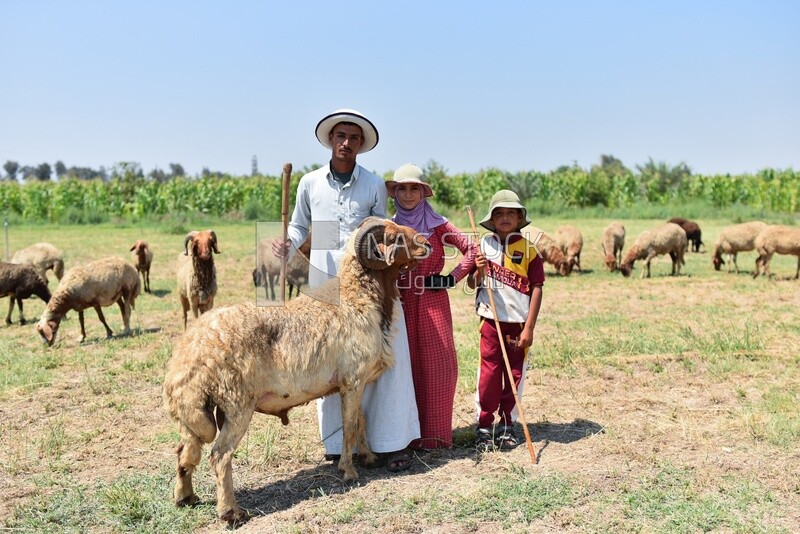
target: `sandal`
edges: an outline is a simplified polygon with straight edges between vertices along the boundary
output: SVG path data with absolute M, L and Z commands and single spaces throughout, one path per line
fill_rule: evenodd
M 412 463 L 412 458 L 407 449 L 402 449 L 402 450 L 387 454 L 387 470 L 391 472 L 400 472 L 409 469 Z
M 476 431 L 476 439 L 475 443 L 476 447 L 479 451 L 486 452 L 494 449 L 495 445 L 492 436 L 492 430 L 488 428 L 482 428 L 478 427 Z
M 514 434 L 513 430 L 513 426 L 503 426 L 499 428 L 500 431 L 495 439 L 494 445 L 499 449 L 514 449 L 519 445 L 519 441 Z

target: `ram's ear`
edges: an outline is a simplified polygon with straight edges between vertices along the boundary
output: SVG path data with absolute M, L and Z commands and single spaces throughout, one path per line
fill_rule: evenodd
M 395 254 L 398 248 L 396 244 L 392 244 L 388 246 L 383 245 L 384 250 L 382 250 L 386 264 L 391 267 L 395 261 Z

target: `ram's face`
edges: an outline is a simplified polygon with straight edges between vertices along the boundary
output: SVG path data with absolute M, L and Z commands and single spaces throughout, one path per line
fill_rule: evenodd
M 385 255 L 389 264 L 398 266 L 402 272 L 412 269 L 422 260 L 428 257 L 431 253 L 431 246 L 425 237 L 411 228 L 391 223 L 387 225 L 384 238 Z
M 52 319 L 49 319 L 43 316 L 37 324 L 37 331 L 42 339 L 48 346 L 52 346 L 56 339 L 60 322 Z

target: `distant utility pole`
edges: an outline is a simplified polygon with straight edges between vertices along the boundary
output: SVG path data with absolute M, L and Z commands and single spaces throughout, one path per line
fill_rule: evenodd
M 258 170 L 257 159 L 256 155 L 252 155 L 252 171 L 251 175 L 255 177 L 258 173 Z

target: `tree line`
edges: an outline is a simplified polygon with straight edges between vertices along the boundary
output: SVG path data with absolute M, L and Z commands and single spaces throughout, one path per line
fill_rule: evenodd
M 564 208 L 602 207 L 619 208 L 641 203 L 661 204 L 699 201 L 714 207 L 741 205 L 768 211 L 793 214 L 800 212 L 800 174 L 792 170 L 765 169 L 754 174 L 698 175 L 684 163 L 673 165 L 652 160 L 630 169 L 614 156 L 603 155 L 598 163 L 586 169 L 574 164 L 546 172 L 532 170 L 513 173 L 492 167 L 474 173 L 450 173 L 434 160 L 425 165 L 426 176 L 435 192 L 434 203 L 444 209 L 462 210 L 465 205 L 486 206 L 493 193 L 500 189 L 513 189 L 530 209 L 542 212 L 545 206 Z M 145 175 L 138 164 L 122 162 L 109 169 L 89 170 L 56 164 L 57 181 L 41 178 L 46 172 L 7 164 L 5 179 L 0 182 L 0 209 L 6 217 L 12 216 L 27 222 L 98 222 L 116 218 L 133 221 L 177 213 L 201 213 L 216 216 L 238 215 L 249 220 L 280 220 L 281 177 L 258 174 L 254 161 L 251 176 L 237 176 L 205 170 L 198 176 L 187 176 L 179 164 L 171 164 L 169 172 L 154 170 Z M 299 178 L 317 165 L 299 170 L 292 177 L 292 202 Z M 383 178 L 390 179 L 393 172 L 387 170 Z

